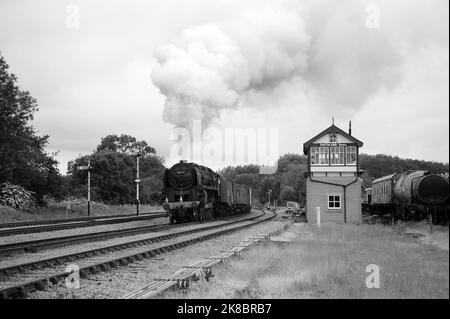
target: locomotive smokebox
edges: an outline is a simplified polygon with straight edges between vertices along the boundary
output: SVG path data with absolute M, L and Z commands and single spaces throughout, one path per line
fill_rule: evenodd
M 449 196 L 449 184 L 445 179 L 438 175 L 430 174 L 432 175 L 426 175 L 419 178 L 413 182 L 412 192 L 412 196 L 417 200 L 425 204 L 434 205 L 440 205 L 446 202 Z
M 187 163 L 180 162 L 171 167 L 168 174 L 168 180 L 171 186 L 175 189 L 179 190 L 183 190 L 188 189 L 194 185 L 196 179 L 196 175 L 195 171 L 192 166 Z

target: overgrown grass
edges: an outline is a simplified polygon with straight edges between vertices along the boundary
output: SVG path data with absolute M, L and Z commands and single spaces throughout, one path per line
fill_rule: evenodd
M 188 298 L 449 298 L 449 256 L 448 251 L 420 243 L 412 238 L 403 236 L 389 227 L 378 225 L 360 225 L 324 224 L 320 229 L 311 224 L 294 224 L 288 231 L 293 238 L 290 242 L 265 244 L 254 248 L 245 254 L 243 259 L 233 261 L 229 264 L 217 268 L 215 277 L 212 283 L 200 283 L 194 285 L 182 296 Z M 380 288 L 367 288 L 365 282 L 368 275 L 365 268 L 370 264 L 377 264 L 380 269 Z M 178 292 L 171 297 L 180 297 Z
M 4 206 L 0 206 L 0 223 L 17 222 L 17 221 L 32 220 L 57 219 L 72 218 L 87 216 L 87 200 L 67 200 L 50 204 L 46 207 L 38 207 L 25 211 L 18 210 Z M 136 205 L 108 205 L 101 203 L 91 202 L 91 216 L 117 215 L 122 214 L 131 214 L 136 212 Z M 157 211 L 162 211 L 161 206 L 141 205 L 139 211 L 143 213 Z M 66 210 L 69 203 L 70 209 Z

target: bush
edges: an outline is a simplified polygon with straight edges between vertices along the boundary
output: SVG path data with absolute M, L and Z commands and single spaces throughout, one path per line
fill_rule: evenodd
M 14 185 L 7 182 L 0 185 L 0 205 L 13 207 L 17 209 L 24 210 L 36 206 L 36 195 L 34 192 L 28 191 L 24 188 L 18 185 Z

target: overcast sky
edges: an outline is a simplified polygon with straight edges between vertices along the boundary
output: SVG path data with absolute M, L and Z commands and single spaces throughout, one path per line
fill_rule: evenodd
M 219 128 L 279 128 L 279 153 L 302 153 L 302 144 L 330 125 L 333 115 L 337 126 L 347 131 L 348 121 L 352 121 L 353 135 L 365 143 L 361 152 L 372 154 L 383 153 L 402 157 L 449 162 L 449 91 L 448 0 L 325 1 L 167 0 L 161 1 L 1 0 L 0 5 L 0 51 L 18 78 L 20 87 L 27 90 L 38 100 L 39 108 L 33 124 L 40 134 L 50 134 L 49 152 L 59 151 L 60 171 L 65 174 L 67 161 L 91 152 L 105 135 L 125 133 L 146 141 L 167 159 L 172 145 L 170 135 L 174 126 L 187 126 L 190 120 L 201 117 L 206 125 Z

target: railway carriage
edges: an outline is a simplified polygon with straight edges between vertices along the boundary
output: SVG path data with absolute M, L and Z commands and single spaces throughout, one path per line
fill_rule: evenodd
M 387 176 L 376 179 L 372 182 L 371 193 L 371 205 L 376 208 L 378 213 L 383 214 L 389 212 L 394 202 L 393 197 L 394 199 L 394 186 L 398 178 L 398 174 L 393 174 Z
M 165 170 L 163 178 L 163 197 L 165 200 L 163 207 L 169 214 L 171 223 L 198 220 L 209 220 L 219 216 L 226 216 L 250 211 L 251 205 L 251 190 L 248 186 L 232 182 L 224 178 L 207 167 L 192 163 L 188 163 L 182 161 Z
M 402 173 L 389 175 L 372 181 L 370 211 L 382 215 L 387 213 L 391 214 L 394 218 L 405 219 L 411 218 L 418 219 L 426 217 L 431 213 L 435 221 L 446 223 L 448 222 L 448 213 L 449 185 L 448 180 L 437 174 L 432 174 L 428 171 L 409 171 Z

